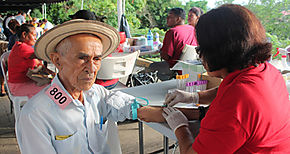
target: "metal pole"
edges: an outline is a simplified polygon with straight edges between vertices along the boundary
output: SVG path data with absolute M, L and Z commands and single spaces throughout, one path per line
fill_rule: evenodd
M 82 0 L 81 3 L 81 10 L 83 10 L 83 6 L 84 0 Z
M 144 150 L 143 135 L 143 123 L 140 121 L 138 121 L 139 133 L 139 152 L 140 154 L 144 154 Z
M 44 4 L 42 4 L 42 18 L 44 18 Z
M 46 3 L 44 3 L 44 11 L 45 9 L 44 14 L 44 18 L 46 19 L 47 18 L 46 7 Z
M 164 141 L 163 139 L 164 142 L 163 143 L 164 150 L 164 154 L 168 154 L 169 151 L 168 138 L 169 137 L 163 136 Z
M 125 16 L 125 0 L 122 0 L 122 12 Z
M 122 0 L 117 0 L 117 6 L 118 20 L 118 29 L 120 29 L 120 24 L 122 13 L 123 15 L 122 8 Z

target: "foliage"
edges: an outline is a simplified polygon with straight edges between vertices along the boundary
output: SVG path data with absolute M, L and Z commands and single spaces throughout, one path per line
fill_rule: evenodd
M 185 6 L 183 8 L 187 13 L 192 7 L 196 7 L 201 8 L 204 13 L 207 12 L 208 8 L 207 7 L 208 2 L 206 0 L 203 0 L 199 1 L 191 1 L 187 2 Z
M 149 27 L 149 28 L 158 27 L 159 29 L 163 29 L 165 30 L 167 29 L 166 24 L 166 19 L 169 8 L 170 9 L 174 7 L 182 7 L 182 5 L 180 1 L 176 0 L 144 0 L 144 5 L 141 11 L 138 11 L 137 16 L 141 21 L 141 29 Z
M 161 38 L 161 40 L 168 28 L 166 22 L 168 10 L 174 7 L 181 7 L 187 12 L 192 6 L 200 7 L 205 13 L 207 10 L 207 0 L 194 1 L 192 0 L 189 1 L 183 6 L 180 0 L 138 0 L 130 1 L 126 0 L 125 14 L 131 29 L 132 36 L 146 35 L 150 27 L 152 29 L 153 33 L 158 32 Z M 290 15 L 284 15 L 280 12 L 290 10 L 290 0 L 249 0 L 248 4 L 242 4 L 255 13 L 262 23 L 270 36 L 271 40 L 275 40 L 274 36 L 278 38 L 279 41 L 273 42 L 273 46 L 280 45 L 275 42 L 281 42 L 289 40 L 290 33 L 289 20 Z M 84 0 L 84 8 L 89 10 L 95 12 L 97 16 L 104 17 L 108 18 L 104 22 L 116 28 L 118 27 L 117 18 L 117 5 L 116 0 Z M 59 24 L 71 19 L 67 16 L 73 14 L 81 8 L 81 0 L 70 0 L 60 3 L 47 5 L 47 16 L 48 20 L 55 24 Z M 34 17 L 42 18 L 41 12 L 41 8 L 32 10 L 31 16 Z M 215 5 L 220 5 L 226 3 L 233 3 L 233 0 L 219 0 Z
M 203 13 L 207 12 L 207 3 L 209 3 L 205 0 L 201 0 L 203 1 L 191 1 L 187 2 L 185 6 L 182 8 L 188 13 L 188 11 L 193 7 L 197 7 L 202 9 Z M 188 17 L 188 14 L 186 16 L 186 20 Z M 187 24 L 187 20 L 186 21 Z
M 277 35 L 280 39 L 289 39 L 290 33 L 289 28 L 290 30 L 289 18 L 290 20 L 290 15 L 284 15 L 283 16 L 282 11 L 286 11 L 290 10 L 290 1 L 288 0 L 261 0 L 259 3 L 255 0 L 253 0 L 249 2 L 249 4 L 245 6 L 256 14 L 256 15 L 261 21 L 265 28 L 267 32 L 273 35 Z
M 288 39 L 282 39 L 275 35 L 271 35 L 270 33 L 266 33 L 266 34 L 269 39 L 269 40 L 272 44 L 272 55 L 273 55 L 277 52 L 276 48 L 286 48 L 289 44 L 290 46 L 290 39 L 286 38 Z M 281 56 L 276 56 L 279 58 L 281 58 Z

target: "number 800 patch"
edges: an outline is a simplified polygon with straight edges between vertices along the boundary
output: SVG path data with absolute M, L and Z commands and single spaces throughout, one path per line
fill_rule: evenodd
M 71 101 L 72 103 L 72 99 L 60 88 L 57 84 L 53 84 L 49 89 L 47 89 L 45 93 L 62 109 L 64 109 Z

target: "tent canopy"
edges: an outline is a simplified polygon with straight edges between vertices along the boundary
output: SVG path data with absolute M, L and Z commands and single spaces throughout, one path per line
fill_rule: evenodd
M 0 0 L 0 10 L 1 12 L 9 10 L 20 10 L 18 9 L 25 10 L 32 9 L 37 7 L 41 7 L 41 5 L 45 3 L 47 4 L 51 3 L 55 3 L 63 1 L 67 1 L 65 0 Z

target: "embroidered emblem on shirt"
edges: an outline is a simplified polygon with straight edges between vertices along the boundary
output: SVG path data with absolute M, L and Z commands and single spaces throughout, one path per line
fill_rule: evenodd
M 62 109 L 64 109 L 68 104 L 72 102 L 72 99 L 60 88 L 57 84 L 53 84 L 45 93 L 47 95 Z
M 63 136 L 57 135 L 56 137 L 55 135 L 55 140 L 64 140 L 72 136 L 73 135 L 69 135 Z

